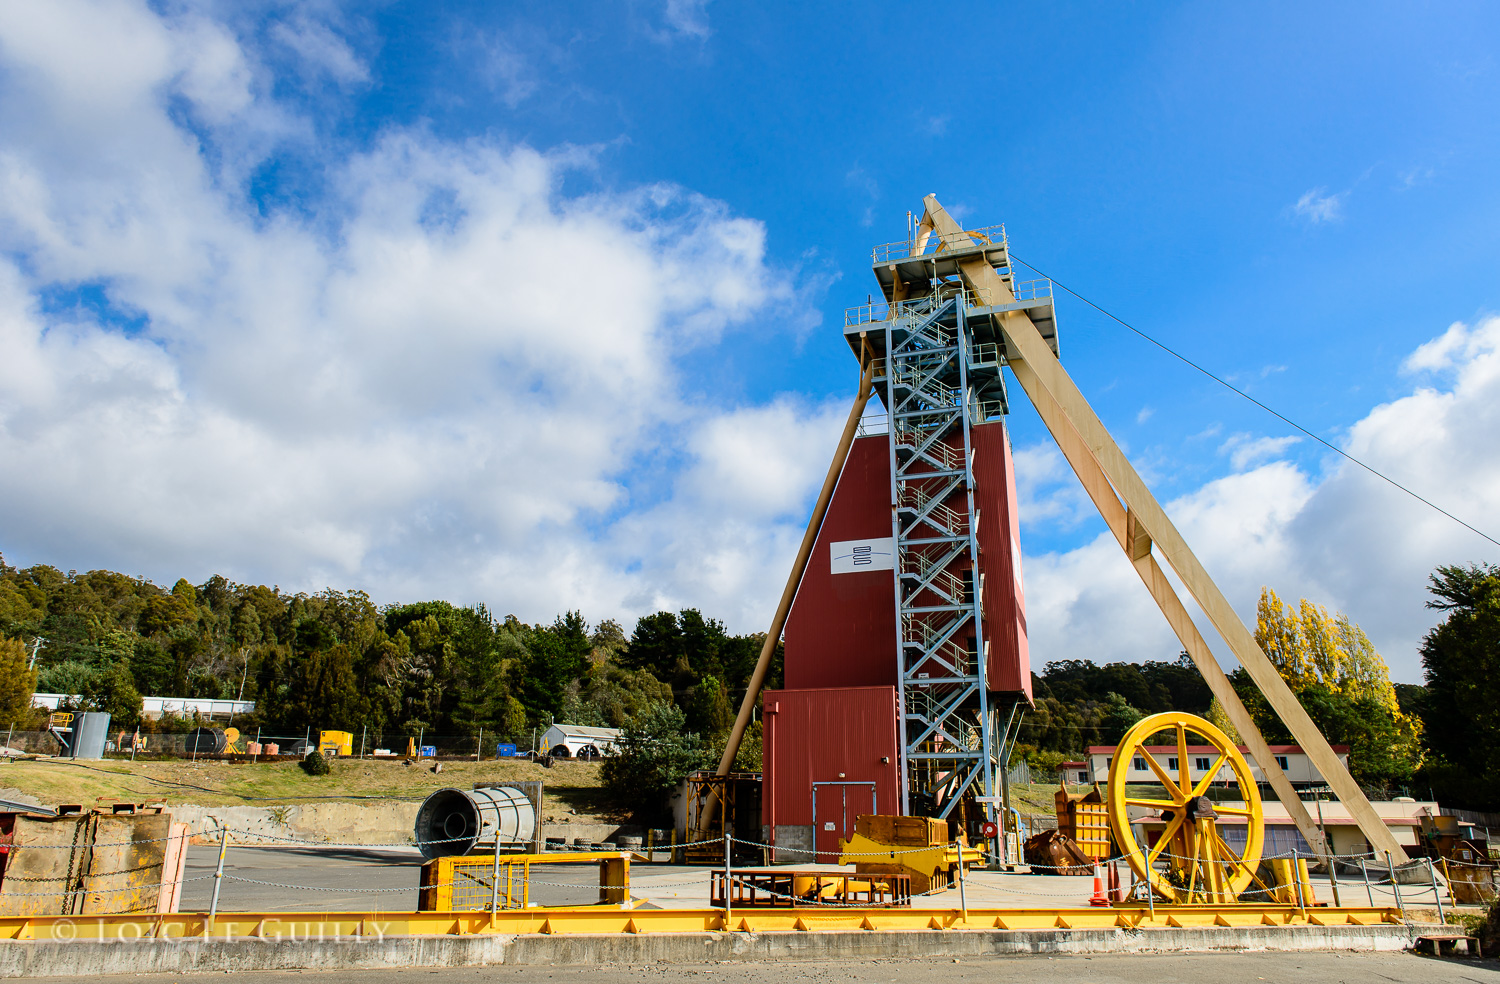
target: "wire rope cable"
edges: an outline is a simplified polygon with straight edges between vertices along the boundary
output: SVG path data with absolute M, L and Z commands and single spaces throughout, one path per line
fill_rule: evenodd
M 1230 382 L 1107 310 L 1097 303 L 1050 276 L 1012 252 L 1011 257 L 1077 299 L 1198 372 L 1246 400 L 1340 456 L 1495 545 L 1500 547 L 1500 541 L 1342 449 L 1237 387 Z

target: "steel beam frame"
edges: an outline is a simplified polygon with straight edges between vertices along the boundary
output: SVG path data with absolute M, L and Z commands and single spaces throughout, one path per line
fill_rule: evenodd
M 931 295 L 904 303 L 893 303 L 884 326 L 884 346 L 876 386 L 887 408 L 891 483 L 892 528 L 897 557 L 893 581 L 897 612 L 898 710 L 902 782 L 900 812 L 948 818 L 973 786 L 981 798 L 994 796 L 994 770 L 986 666 L 971 431 L 975 414 L 991 403 L 978 398 L 1003 386 L 997 354 L 988 350 L 979 353 L 968 329 L 965 291 L 943 293 L 935 284 Z M 994 820 L 994 804 L 983 805 L 986 819 Z

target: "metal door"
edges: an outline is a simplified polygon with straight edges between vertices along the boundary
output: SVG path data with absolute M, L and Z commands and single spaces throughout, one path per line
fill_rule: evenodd
M 839 841 L 853 836 L 857 816 L 877 813 L 876 782 L 816 782 L 812 784 L 815 863 L 837 863 L 839 858 Z

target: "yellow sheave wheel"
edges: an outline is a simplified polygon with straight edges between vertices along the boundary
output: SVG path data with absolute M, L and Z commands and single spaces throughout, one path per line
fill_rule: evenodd
M 1146 717 L 1125 734 L 1109 767 L 1107 794 L 1108 816 L 1115 842 L 1135 872 L 1163 898 L 1180 903 L 1232 903 L 1254 881 L 1264 842 L 1263 809 L 1257 786 L 1246 759 L 1222 731 L 1204 718 L 1181 712 L 1164 712 Z M 1170 816 L 1160 838 L 1149 848 L 1136 842 L 1130 824 L 1128 806 L 1144 807 Z M 1142 759 L 1166 792 L 1164 798 L 1133 795 L 1127 790 L 1127 777 L 1133 759 Z M 1226 765 L 1232 770 L 1243 806 L 1208 801 L 1206 793 Z M 1248 828 L 1244 849 L 1238 853 L 1226 844 L 1216 822 L 1225 817 L 1243 818 Z M 1210 769 L 1205 771 L 1191 768 L 1203 756 L 1202 745 L 1212 746 Z M 1165 747 L 1146 744 L 1153 736 L 1166 734 Z M 1177 769 L 1167 769 L 1175 757 Z M 1158 870 L 1159 860 L 1168 870 Z

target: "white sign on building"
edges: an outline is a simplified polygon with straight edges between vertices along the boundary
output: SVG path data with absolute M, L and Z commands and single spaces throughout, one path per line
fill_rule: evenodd
M 894 570 L 894 537 L 834 542 L 830 544 L 831 554 L 831 572 L 836 575 L 866 571 Z

